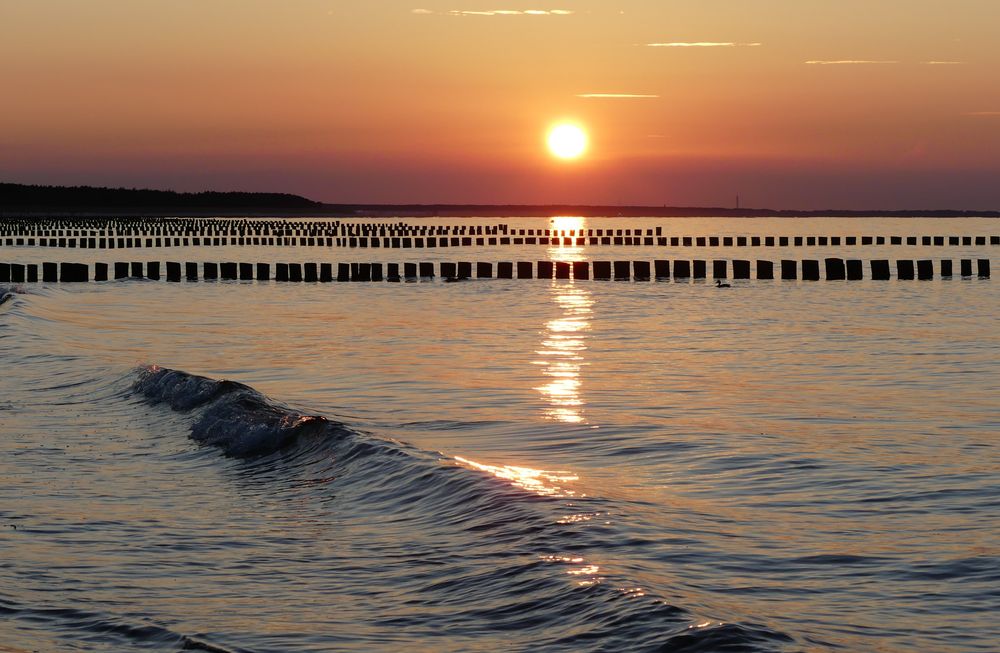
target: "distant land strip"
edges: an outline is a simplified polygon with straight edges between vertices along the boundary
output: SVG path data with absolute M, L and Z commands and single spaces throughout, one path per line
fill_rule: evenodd
M 195 193 L 144 189 L 79 186 L 52 186 L 0 183 L 0 215 L 7 217 L 32 216 L 60 217 L 113 216 L 142 217 L 229 217 L 233 216 L 264 217 L 300 216 L 307 217 L 407 217 L 532 217 L 549 218 L 559 216 L 604 217 L 800 217 L 981 217 L 1000 218 L 999 210 L 918 209 L 906 210 L 785 209 L 667 206 L 468 204 L 344 204 L 317 202 L 301 196 L 287 193 L 209 191 Z

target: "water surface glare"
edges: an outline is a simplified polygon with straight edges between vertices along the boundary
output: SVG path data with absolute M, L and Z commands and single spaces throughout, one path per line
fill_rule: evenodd
M 1000 345 L 997 280 L 829 282 L 733 281 L 730 290 L 708 284 L 533 280 L 351 284 L 105 282 L 76 285 L 25 284 L 0 310 L 0 650 L 307 651 L 349 650 L 482 651 L 996 651 L 1000 640 L 1000 464 Z M 990 234 L 997 221 L 765 221 L 717 220 L 664 224 L 691 234 L 901 234 Z M 515 248 L 434 255 L 447 260 L 652 260 L 627 249 Z M 246 248 L 242 258 L 181 249 L 138 257 L 103 253 L 106 260 L 359 260 L 353 251 L 322 254 Z M 7 250 L 7 260 L 52 261 L 52 251 Z M 910 259 L 962 254 L 909 248 Z M 783 253 L 730 252 L 730 256 L 779 260 Z M 74 251 L 73 261 L 103 255 Z M 823 257 L 800 249 L 792 258 Z

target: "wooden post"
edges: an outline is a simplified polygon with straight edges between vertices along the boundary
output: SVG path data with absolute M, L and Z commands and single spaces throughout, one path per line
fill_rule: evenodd
M 825 258 L 826 278 L 828 280 L 846 280 L 846 268 L 843 260 L 838 258 Z
M 890 280 L 890 264 L 888 260 L 872 260 L 870 263 L 871 272 L 873 280 Z
M 87 264 L 68 263 L 64 262 L 60 264 L 60 281 L 73 283 L 82 282 L 87 282 L 89 279 L 89 270 Z

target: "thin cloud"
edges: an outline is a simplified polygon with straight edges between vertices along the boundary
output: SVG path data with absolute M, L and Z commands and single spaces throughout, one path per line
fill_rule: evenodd
M 647 47 L 664 48 L 688 48 L 697 47 L 701 48 L 720 47 L 758 47 L 762 44 L 758 42 L 748 43 L 724 42 L 657 42 L 643 44 Z
M 574 12 L 570 10 L 556 9 L 550 9 L 546 10 L 538 9 L 514 10 L 503 9 L 485 10 L 454 10 L 439 12 L 427 9 L 420 8 L 411 10 L 411 14 L 424 15 L 470 16 L 565 16 L 572 15 Z
M 1000 111 L 978 111 L 976 112 L 968 112 L 964 115 L 970 116 L 985 117 L 987 116 L 992 117 L 1000 117 Z
M 898 64 L 898 61 L 884 60 L 810 60 L 805 62 L 805 64 L 812 65 L 877 65 Z
M 925 65 L 964 65 L 968 62 L 960 61 L 926 61 L 921 63 Z
M 659 95 L 651 94 L 636 94 L 614 93 L 589 93 L 587 94 L 579 94 L 575 96 L 579 98 L 602 99 L 636 99 L 659 98 Z

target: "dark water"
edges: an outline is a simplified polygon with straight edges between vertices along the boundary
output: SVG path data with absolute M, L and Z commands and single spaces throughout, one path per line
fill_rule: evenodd
M 64 650 L 251 651 L 399 650 L 990 651 L 1000 649 L 1000 455 L 1000 343 L 995 280 L 831 283 L 736 282 L 725 292 L 701 284 L 522 281 L 356 285 L 114 282 L 81 286 L 24 285 L 0 309 L 0 651 Z M 947 221 L 941 233 L 983 233 L 981 221 Z M 740 228 L 739 220 L 702 224 L 705 235 Z M 43 253 L 5 250 L 6 259 L 34 263 Z M 591 256 L 589 251 L 554 249 L 554 260 Z M 798 222 L 767 226 L 798 236 Z

